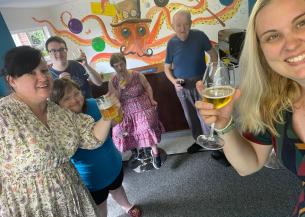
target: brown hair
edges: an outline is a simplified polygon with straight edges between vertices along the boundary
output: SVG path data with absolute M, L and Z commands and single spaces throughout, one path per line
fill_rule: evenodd
M 51 92 L 50 100 L 56 103 L 57 104 L 59 104 L 59 102 L 64 96 L 67 91 L 71 91 L 74 87 L 75 88 L 81 91 L 81 90 L 78 84 L 72 80 L 68 78 L 60 78 L 62 79 L 58 79 L 54 80 L 52 94 Z
M 16 78 L 16 77 L 20 77 L 25 74 L 29 73 L 37 67 L 43 59 L 42 55 L 40 50 L 33 48 L 29 46 L 21 46 L 10 49 L 5 55 L 4 60 L 4 67 L 2 70 L 2 75 L 7 76 L 5 75 L 9 75 Z
M 126 65 L 126 59 L 124 55 L 120 53 L 116 53 L 112 54 L 112 55 L 110 59 L 110 64 L 113 68 L 113 65 L 121 61 L 125 62 Z
M 56 42 L 62 44 L 64 44 L 65 48 L 67 48 L 67 44 L 66 43 L 61 37 L 57 36 L 50 36 L 52 37 L 48 38 L 45 44 L 46 49 L 49 53 L 48 46 L 48 44 L 52 42 Z

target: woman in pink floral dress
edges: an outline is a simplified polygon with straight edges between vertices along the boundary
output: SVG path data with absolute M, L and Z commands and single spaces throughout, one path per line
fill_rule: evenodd
M 161 164 L 161 160 L 157 145 L 161 139 L 161 134 L 163 131 L 163 127 L 158 118 L 158 115 L 156 109 L 157 103 L 154 99 L 152 89 L 144 75 L 134 71 L 128 71 L 126 67 L 126 59 L 121 53 L 116 53 L 111 56 L 110 62 L 111 66 L 115 69 L 116 73 L 109 82 L 109 92 L 114 92 L 120 101 L 124 115 L 123 121 L 115 126 L 113 129 L 113 140 L 117 148 L 122 152 L 142 147 L 152 147 L 153 164 L 156 169 L 160 168 Z

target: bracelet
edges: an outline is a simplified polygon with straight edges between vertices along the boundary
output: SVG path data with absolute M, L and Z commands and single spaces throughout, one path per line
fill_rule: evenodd
M 235 129 L 235 125 L 232 115 L 230 119 L 230 120 L 227 125 L 223 128 L 219 129 L 214 128 L 216 129 L 214 129 L 218 134 L 223 135 L 227 133 L 233 129 L 234 127 Z

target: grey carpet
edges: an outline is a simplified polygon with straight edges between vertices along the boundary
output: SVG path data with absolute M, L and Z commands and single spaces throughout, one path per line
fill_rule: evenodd
M 220 164 L 210 157 L 210 152 L 206 151 L 191 155 L 187 154 L 170 155 L 165 163 L 160 169 L 142 173 L 136 173 L 125 166 L 125 175 L 124 184 L 129 200 L 143 207 L 144 217 L 287 217 L 291 211 L 296 201 L 300 187 L 300 183 L 295 176 L 285 169 L 276 170 L 265 168 L 257 173 L 246 177 L 242 177 L 237 174 L 232 167 L 224 167 Z M 108 199 L 109 217 L 123 217 L 127 216 L 111 198 Z

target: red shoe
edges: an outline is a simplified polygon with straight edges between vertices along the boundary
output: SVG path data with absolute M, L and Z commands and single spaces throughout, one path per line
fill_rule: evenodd
M 129 210 L 127 213 L 128 213 L 130 217 L 140 217 L 142 216 L 142 212 L 140 208 L 141 207 L 139 207 L 135 205 L 130 209 Z

